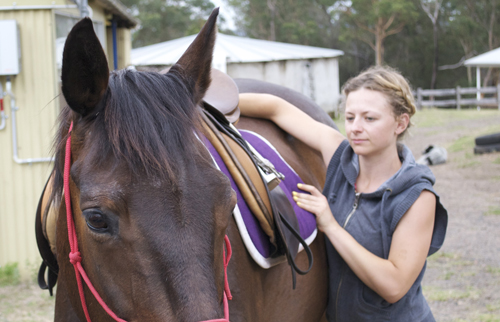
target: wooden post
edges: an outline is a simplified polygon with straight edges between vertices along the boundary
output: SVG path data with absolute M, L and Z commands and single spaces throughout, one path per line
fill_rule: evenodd
M 476 91 L 477 107 L 478 112 L 480 109 L 479 102 L 481 98 L 480 87 L 481 89 L 481 75 L 480 68 L 478 65 L 476 68 L 476 85 L 477 93 Z
M 460 110 L 461 108 L 461 92 L 460 94 L 461 87 L 459 86 L 457 86 L 456 91 L 456 102 L 457 110 Z
M 422 109 L 422 88 L 418 87 L 420 88 L 417 88 L 417 107 L 418 109 Z
M 498 84 L 497 85 L 497 102 L 498 110 L 500 110 L 500 83 Z

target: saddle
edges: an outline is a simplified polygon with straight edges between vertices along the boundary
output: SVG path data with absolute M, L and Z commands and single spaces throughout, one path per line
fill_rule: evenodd
M 272 244 L 272 257 L 285 256 L 291 268 L 294 290 L 296 285 L 296 273 L 305 274 L 312 268 L 313 262 L 312 253 L 308 245 L 301 236 L 298 221 L 292 206 L 279 184 L 283 177 L 267 160 L 261 157 L 258 152 L 249 145 L 232 124 L 238 121 L 240 114 L 238 106 L 239 96 L 238 89 L 232 78 L 216 69 L 212 69 L 212 82 L 203 100 L 202 107 L 202 116 L 207 138 L 222 158 L 244 199 Z M 36 235 L 38 247 L 43 260 L 38 273 L 38 282 L 41 289 L 48 289 L 51 295 L 57 280 L 58 268 L 55 243 L 57 214 L 58 206 L 50 200 L 53 175 L 51 175 L 45 186 L 38 204 L 36 216 Z M 310 264 L 306 270 L 299 269 L 294 261 L 299 249 L 299 244 L 305 250 Z M 48 268 L 47 281 L 44 276 Z

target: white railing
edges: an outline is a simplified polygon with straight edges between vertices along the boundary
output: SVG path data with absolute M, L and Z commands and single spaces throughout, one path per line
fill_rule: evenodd
M 428 107 L 438 107 L 455 106 L 459 109 L 463 106 L 471 106 L 484 107 L 497 107 L 500 111 L 500 83 L 495 87 L 471 88 L 462 88 L 459 86 L 453 89 L 444 89 L 430 90 L 418 88 L 415 94 L 417 108 Z M 484 97 L 484 94 L 496 94 L 496 96 Z M 477 97 L 464 97 L 461 95 L 474 95 Z M 445 98 L 443 99 L 435 99 L 437 98 Z

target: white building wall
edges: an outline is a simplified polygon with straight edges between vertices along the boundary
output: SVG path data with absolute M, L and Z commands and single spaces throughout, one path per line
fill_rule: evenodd
M 267 62 L 247 63 L 229 63 L 227 66 L 227 74 L 233 78 L 250 78 L 265 81 L 287 87 L 297 91 L 311 98 L 327 112 L 337 111 L 339 98 L 339 83 L 338 62 L 338 58 L 323 58 L 325 59 L 293 60 Z
M 311 69 L 314 76 L 313 86 L 315 95 L 314 99 L 316 103 L 322 107 L 325 111 L 329 112 L 333 111 L 337 113 L 340 101 L 339 69 L 338 63 L 338 59 L 313 59 Z M 335 74 L 335 77 L 330 76 Z

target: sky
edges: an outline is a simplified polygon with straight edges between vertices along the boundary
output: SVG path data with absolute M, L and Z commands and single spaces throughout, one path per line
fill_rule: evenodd
M 235 30 L 234 17 L 235 13 L 234 12 L 228 5 L 226 1 L 222 0 L 211 0 L 211 1 L 216 7 L 220 7 L 219 15 L 225 18 L 226 22 L 226 26 L 228 29 Z

